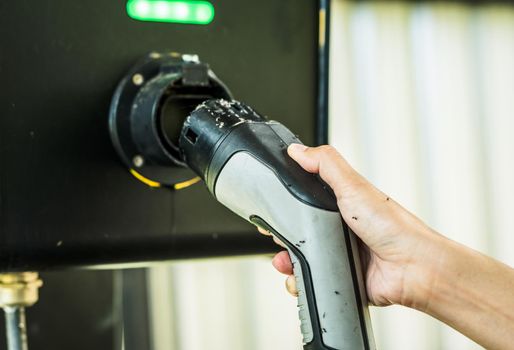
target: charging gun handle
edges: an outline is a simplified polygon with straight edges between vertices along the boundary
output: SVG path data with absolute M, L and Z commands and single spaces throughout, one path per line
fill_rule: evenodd
M 375 349 L 373 341 L 355 236 L 351 233 L 338 212 L 315 207 L 301 201 L 290 192 L 270 166 L 248 152 L 237 152 L 227 161 L 217 179 L 215 194 L 219 201 L 254 224 L 271 232 L 287 246 L 294 268 L 298 292 L 298 303 L 301 328 L 304 339 L 304 349 L 315 350 L 333 349 L 344 350 Z

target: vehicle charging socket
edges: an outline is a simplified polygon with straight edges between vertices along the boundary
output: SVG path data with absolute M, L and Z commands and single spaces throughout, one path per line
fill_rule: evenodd
M 188 115 L 200 104 L 206 100 L 214 98 L 232 99 L 232 95 L 225 85 L 205 63 L 200 62 L 198 56 L 174 53 L 159 53 L 153 52 L 137 63 L 119 83 L 112 100 L 109 121 L 110 133 L 115 147 L 125 164 L 138 179 L 153 187 L 172 186 L 190 181 L 196 175 L 183 163 L 178 143 L 183 124 Z

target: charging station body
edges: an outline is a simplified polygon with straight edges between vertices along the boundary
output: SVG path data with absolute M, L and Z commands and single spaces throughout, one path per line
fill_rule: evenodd
M 118 83 L 140 58 L 152 52 L 166 53 L 177 52 L 197 54 L 230 89 L 235 98 L 248 103 L 294 130 L 306 144 L 314 144 L 316 135 L 318 70 L 318 5 L 316 1 L 276 0 L 252 1 L 228 0 L 215 2 L 216 14 L 210 25 L 199 25 L 137 21 L 127 15 L 125 1 L 63 1 L 39 2 L 20 0 L 1 3 L 0 8 L 0 75 L 2 79 L 0 92 L 0 271 L 18 271 L 215 256 L 254 254 L 275 251 L 273 243 L 257 234 L 253 227 L 216 202 L 204 186 L 198 185 L 179 191 L 149 187 L 131 176 L 112 145 L 107 123 L 111 100 Z

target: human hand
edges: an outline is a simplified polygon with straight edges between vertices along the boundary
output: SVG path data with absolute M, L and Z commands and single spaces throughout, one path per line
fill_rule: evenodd
M 440 252 L 436 241 L 443 238 L 389 197 L 378 190 L 354 170 L 335 149 L 329 146 L 310 148 L 302 145 L 294 144 L 288 148 L 289 155 L 307 171 L 313 173 L 319 173 L 320 177 L 334 190 L 340 211 L 345 221 L 362 241 L 361 255 L 365 277 L 367 295 L 371 303 L 378 305 L 400 304 L 408 306 L 416 306 L 422 309 L 423 305 L 416 304 L 427 302 L 427 293 L 434 275 L 432 271 L 437 268 L 437 262 Z M 291 260 L 286 250 L 275 255 L 272 263 L 277 270 L 287 275 L 286 286 L 290 294 L 297 295 Z M 263 234 L 271 235 L 270 233 L 260 229 Z M 274 238 L 275 242 L 283 246 L 279 240 Z
M 480 253 L 446 238 L 434 231 L 388 196 L 378 190 L 352 168 L 334 148 L 327 146 L 312 148 L 297 144 L 289 145 L 288 154 L 306 171 L 318 174 L 333 190 L 337 198 L 337 204 L 344 220 L 361 241 L 361 256 L 367 295 L 370 302 L 378 306 L 398 304 L 414 308 L 431 315 L 449 325 L 488 349 L 511 349 L 514 342 L 514 269 Z M 286 285 L 289 293 L 296 294 L 292 265 L 287 252 L 283 250 L 274 257 L 273 264 L 278 271 L 288 275 Z M 282 244 L 274 237 L 275 242 Z

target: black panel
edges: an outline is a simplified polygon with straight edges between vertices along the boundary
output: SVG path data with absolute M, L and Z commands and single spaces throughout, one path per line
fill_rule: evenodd
M 215 202 L 202 184 L 175 193 L 162 189 L 151 189 L 134 179 L 122 165 L 111 144 L 107 126 L 109 105 L 115 86 L 129 68 L 147 52 L 169 50 L 198 54 L 228 86 L 236 97 L 286 125 L 308 144 L 314 143 L 317 81 L 317 1 L 280 0 L 250 1 L 233 0 L 215 1 L 216 16 L 212 24 L 203 26 L 140 22 L 127 18 L 124 1 L 34 1 L 18 0 L 0 2 L 0 177 L 0 270 L 41 269 L 59 266 L 266 252 L 275 249 L 270 243 L 256 234 L 251 226 Z

